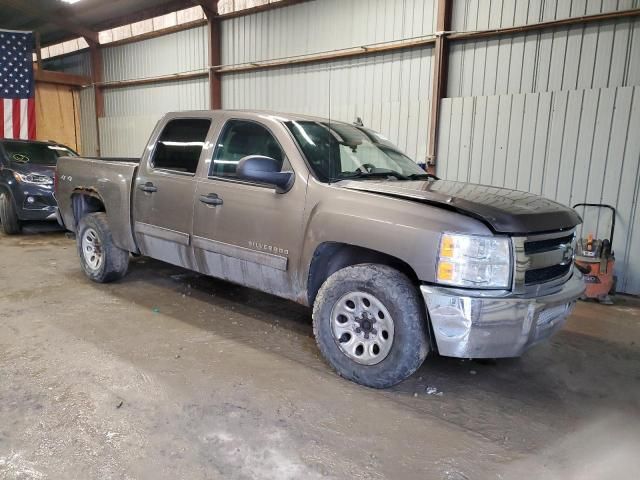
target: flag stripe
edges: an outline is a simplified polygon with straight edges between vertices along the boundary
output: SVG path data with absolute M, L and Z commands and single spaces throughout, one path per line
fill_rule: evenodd
M 28 134 L 27 138 L 31 140 L 36 140 L 36 108 L 35 99 L 32 97 L 28 99 L 28 108 L 27 106 L 28 114 Z
M 34 97 L 27 99 L 0 99 L 0 138 L 33 140 L 36 139 L 36 124 L 35 120 L 36 114 L 36 106 Z
M 4 126 L 4 137 L 9 139 L 13 139 L 13 124 L 12 119 L 13 103 L 11 99 L 3 99 L 4 107 L 4 116 L 3 120 Z
M 19 120 L 20 128 L 19 134 L 21 139 L 29 139 L 28 120 L 28 99 L 20 99 L 20 116 Z
M 20 128 L 21 120 L 20 116 L 21 112 L 20 105 L 20 99 L 12 99 L 12 120 L 13 134 L 13 138 L 17 139 L 21 138 L 20 135 Z

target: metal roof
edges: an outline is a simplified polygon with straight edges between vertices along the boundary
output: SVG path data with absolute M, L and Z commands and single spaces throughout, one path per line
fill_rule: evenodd
M 82 36 L 80 32 L 84 29 L 95 32 L 138 21 L 197 5 L 196 1 L 184 0 L 82 0 L 74 4 L 68 4 L 58 0 L 0 0 L 0 29 L 36 31 L 40 33 L 42 46 L 48 45 Z

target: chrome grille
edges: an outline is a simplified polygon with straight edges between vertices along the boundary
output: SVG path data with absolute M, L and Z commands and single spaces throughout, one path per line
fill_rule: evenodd
M 552 233 L 513 238 L 515 256 L 514 291 L 519 292 L 524 292 L 528 289 L 541 286 L 552 286 L 564 283 L 571 276 L 573 264 L 573 257 L 575 249 L 575 239 L 574 230 L 569 231 L 561 231 Z

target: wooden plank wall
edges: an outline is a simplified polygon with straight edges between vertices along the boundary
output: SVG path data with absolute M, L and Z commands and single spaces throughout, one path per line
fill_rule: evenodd
M 52 140 L 66 145 L 79 152 L 82 148 L 80 131 L 79 91 L 69 86 L 49 83 L 36 82 L 36 128 L 38 140 Z

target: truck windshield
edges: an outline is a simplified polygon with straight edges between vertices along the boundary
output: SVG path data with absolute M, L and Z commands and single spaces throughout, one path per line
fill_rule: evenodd
M 430 177 L 415 162 L 387 142 L 378 141 L 379 136 L 373 132 L 368 133 L 356 127 L 347 124 L 311 121 L 289 121 L 285 124 L 301 148 L 315 174 L 321 181 L 330 182 L 347 179 L 368 178 L 394 178 L 400 180 L 417 179 Z
M 67 147 L 55 144 L 29 142 L 13 141 L 3 141 L 1 144 L 9 161 L 14 164 L 32 164 L 53 166 L 57 164 L 57 159 L 62 156 L 78 156 L 75 152 Z

